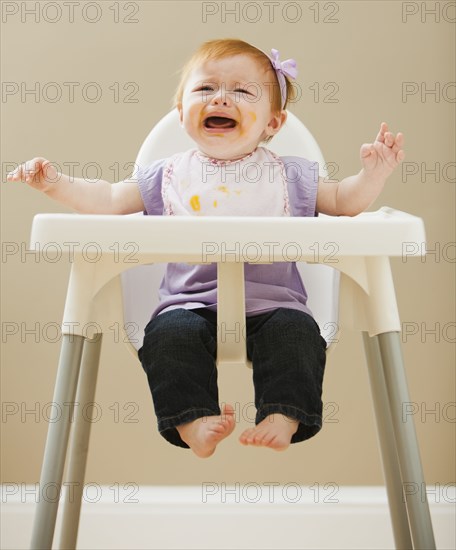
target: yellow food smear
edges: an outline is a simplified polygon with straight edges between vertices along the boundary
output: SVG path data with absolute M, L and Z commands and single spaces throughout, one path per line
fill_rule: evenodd
M 193 195 L 190 199 L 190 204 L 193 210 L 196 211 L 200 211 L 201 209 L 201 207 L 199 197 L 198 195 Z
M 217 202 L 218 201 L 214 200 L 213 205 L 215 207 L 217 207 Z
M 251 123 L 253 124 L 257 119 L 255 112 L 250 112 L 248 113 L 252 119 Z M 245 134 L 243 127 L 241 127 L 240 132 L 240 134 L 241 136 Z M 251 124 L 247 124 L 248 128 L 250 125 Z
M 227 187 L 225 186 L 220 186 L 216 188 L 218 189 L 216 190 L 218 190 L 225 193 L 229 193 L 229 191 Z

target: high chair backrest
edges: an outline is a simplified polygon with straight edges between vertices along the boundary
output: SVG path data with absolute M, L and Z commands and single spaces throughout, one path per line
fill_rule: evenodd
M 165 264 L 155 264 L 130 269 L 121 274 L 124 311 L 124 327 L 131 344 L 138 350 L 141 346 L 145 327 L 149 320 L 152 312 L 158 304 L 158 289 L 164 274 Z M 322 335 L 329 345 L 335 342 L 338 326 L 339 272 L 328 265 L 297 263 L 308 294 L 308 305 L 320 327 Z M 176 153 L 197 147 L 195 143 L 186 133 L 180 125 L 177 110 L 173 110 L 161 119 L 154 127 L 146 138 L 139 151 L 135 165 L 137 170 L 138 166 L 146 166 L 153 161 L 171 156 Z M 319 176 L 327 177 L 324 158 L 317 143 L 309 131 L 296 116 L 289 112 L 287 122 L 267 147 L 280 156 L 300 156 L 319 163 Z

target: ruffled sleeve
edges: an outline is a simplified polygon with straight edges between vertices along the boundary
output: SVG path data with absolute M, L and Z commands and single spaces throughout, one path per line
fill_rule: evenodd
M 136 176 L 138 182 L 139 190 L 145 206 L 144 214 L 149 215 L 163 215 L 164 206 L 162 196 L 162 182 L 164 170 L 169 159 L 160 159 L 153 162 L 147 166 L 144 167 L 140 166 L 137 171 Z
M 304 216 L 311 217 L 318 216 L 317 207 L 316 208 L 319 174 L 319 163 L 314 161 L 310 161 L 304 158 L 292 156 L 284 156 L 280 158 L 284 164 L 289 196 L 290 210 L 292 216 Z

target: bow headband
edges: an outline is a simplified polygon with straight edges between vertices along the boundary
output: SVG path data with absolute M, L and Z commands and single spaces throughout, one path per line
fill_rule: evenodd
M 298 71 L 297 70 L 297 62 L 293 59 L 288 59 L 282 62 L 279 59 L 279 52 L 275 49 L 271 49 L 271 55 L 264 54 L 269 58 L 274 69 L 276 73 L 279 84 L 281 94 L 282 102 L 282 110 L 285 104 L 287 95 L 287 89 L 285 76 L 291 79 L 296 79 Z

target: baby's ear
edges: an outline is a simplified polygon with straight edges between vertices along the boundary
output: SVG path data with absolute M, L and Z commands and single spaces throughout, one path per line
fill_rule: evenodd
M 274 113 L 268 125 L 267 130 L 268 135 L 274 135 L 280 131 L 281 127 L 285 124 L 287 117 L 287 111 L 283 110 L 276 113 Z

